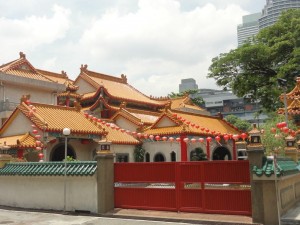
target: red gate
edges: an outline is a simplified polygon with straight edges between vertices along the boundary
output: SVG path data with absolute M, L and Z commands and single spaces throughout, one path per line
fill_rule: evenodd
M 251 215 L 251 195 L 250 184 L 249 161 L 208 161 L 206 162 L 180 162 L 148 163 L 115 163 L 115 207 L 120 208 L 126 208 L 145 209 L 175 211 L 197 212 L 233 214 Z

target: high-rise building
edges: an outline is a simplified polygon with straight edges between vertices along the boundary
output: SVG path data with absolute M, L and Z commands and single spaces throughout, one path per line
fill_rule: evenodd
M 295 9 L 300 8 L 300 0 L 266 0 L 266 4 L 262 10 L 262 13 L 256 13 L 244 16 L 243 17 L 243 23 L 239 25 L 238 25 L 237 29 L 238 41 L 238 46 L 240 46 L 247 40 L 258 33 L 260 31 L 259 30 L 272 25 L 276 22 L 282 11 L 290 9 Z
M 259 30 L 259 25 L 258 21 L 261 16 L 261 13 L 256 13 L 252 14 L 243 16 L 243 23 L 239 25 L 238 25 L 237 29 L 238 39 L 238 46 L 240 46 L 249 39 L 253 36 L 257 34 Z
M 300 0 L 267 0 L 266 4 L 263 10 L 262 11 L 262 15 L 260 19 L 259 20 L 259 29 L 263 29 L 264 28 L 272 25 L 276 22 L 282 11 L 289 9 L 293 9 L 300 8 Z
M 181 84 L 179 84 L 179 92 L 183 92 L 189 90 L 198 90 L 198 85 L 196 83 L 195 79 L 191 78 L 187 78 L 189 79 L 183 79 L 181 80 Z

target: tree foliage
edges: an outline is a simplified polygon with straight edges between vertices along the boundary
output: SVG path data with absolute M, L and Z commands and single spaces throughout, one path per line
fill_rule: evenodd
M 251 128 L 251 124 L 247 121 L 243 120 L 238 117 L 234 115 L 227 115 L 224 119 L 228 122 L 236 127 L 240 130 L 244 132 L 246 132 L 250 130 Z
M 266 150 L 267 155 L 270 155 L 274 150 L 278 150 L 280 155 L 284 155 L 284 148 L 286 145 L 285 137 L 288 135 L 282 132 L 278 129 L 276 129 L 276 133 L 274 133 L 274 129 L 278 123 L 285 121 L 285 117 L 283 115 L 279 115 L 276 113 L 272 113 L 272 115 L 269 115 L 269 119 L 264 123 L 262 127 L 264 130 L 264 132 L 262 136 L 262 142 Z M 288 121 L 288 127 L 293 130 L 297 130 L 297 128 L 293 122 L 294 121 Z
M 287 85 L 288 89 L 294 87 L 294 79 L 296 75 L 300 75 L 300 10 L 292 9 L 284 12 L 274 25 L 261 30 L 256 37 L 252 40 L 237 48 L 232 50 L 227 53 L 222 53 L 218 56 L 212 59 L 212 63 L 209 69 L 208 77 L 215 79 L 218 85 L 224 88 L 232 89 L 233 93 L 240 97 L 247 96 L 253 101 L 259 101 L 266 110 L 271 111 L 275 111 L 282 104 L 279 100 L 279 96 L 283 91 L 278 88 L 277 79 L 282 78 L 287 80 Z
M 192 153 L 191 158 L 190 160 L 193 161 L 202 161 L 207 160 L 207 156 L 204 152 L 202 148 L 198 147 L 194 149 L 194 153 L 192 150 L 193 155 Z
M 145 149 L 141 146 L 143 145 L 137 145 L 134 150 L 134 158 L 135 162 L 142 162 L 144 161 Z

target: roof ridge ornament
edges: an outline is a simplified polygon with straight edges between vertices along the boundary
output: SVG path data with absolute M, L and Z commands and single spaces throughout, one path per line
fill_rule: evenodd
M 127 84 L 127 76 L 123 74 L 121 74 L 121 78 L 123 83 Z
M 20 58 L 22 58 L 26 59 L 26 54 L 22 53 L 24 52 L 19 52 Z
M 81 72 L 87 71 L 88 65 L 86 63 L 85 65 L 81 64 L 80 71 L 81 69 Z

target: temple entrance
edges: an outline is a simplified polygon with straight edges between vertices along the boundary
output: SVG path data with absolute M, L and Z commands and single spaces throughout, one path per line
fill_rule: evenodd
M 159 153 L 157 153 L 154 157 L 154 162 L 164 162 L 165 160 L 165 158 L 163 154 Z
M 218 147 L 214 150 L 213 155 L 213 160 L 232 160 L 231 154 L 229 150 L 227 148 L 223 147 Z
M 65 157 L 65 148 L 64 144 L 62 145 L 60 145 L 55 148 L 52 152 L 50 159 L 50 161 L 63 161 Z M 67 156 L 72 157 L 74 159 L 76 159 L 76 154 L 74 150 L 68 146 L 67 147 Z

